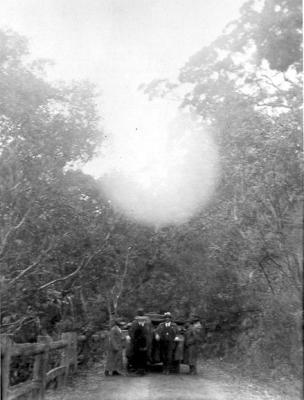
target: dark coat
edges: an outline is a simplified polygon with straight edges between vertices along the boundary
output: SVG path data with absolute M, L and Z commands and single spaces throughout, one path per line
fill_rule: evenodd
M 159 335 L 160 339 L 160 341 L 171 341 L 173 342 L 178 333 L 178 328 L 176 324 L 174 322 L 170 322 L 170 326 L 168 327 L 166 327 L 166 323 L 165 322 L 161 322 L 163 323 L 160 323 L 155 332 L 155 333 Z
M 174 353 L 174 361 L 179 361 L 179 362 L 183 361 L 184 355 L 184 337 L 183 335 L 179 333 L 177 336 L 178 338 L 178 342 L 177 340 L 176 345 Z
M 152 324 L 150 318 L 149 318 L 145 316 L 137 316 L 132 323 L 129 329 L 129 334 L 132 341 L 134 338 L 134 334 L 138 326 L 142 326 L 145 332 L 148 342 L 151 343 L 152 339 Z
M 122 333 L 120 329 L 116 324 L 111 329 L 109 333 L 108 340 L 108 344 L 106 364 L 105 370 L 110 371 L 121 371 L 123 366 L 123 359 L 122 355 L 123 343 L 123 338 Z
M 155 334 L 159 336 L 160 352 L 160 358 L 163 363 L 165 371 L 172 368 L 173 359 L 173 355 L 176 344 L 174 340 L 178 334 L 178 328 L 175 323 L 171 322 L 169 327 L 166 326 L 166 322 L 162 322 L 156 329 Z
M 139 329 L 138 328 L 142 331 L 144 336 L 145 336 L 145 345 L 148 358 L 150 359 L 153 334 L 153 330 L 151 321 L 149 317 L 145 316 L 137 316 L 132 323 L 129 329 L 129 334 L 131 341 L 128 347 L 128 354 L 129 358 L 132 358 L 139 348 L 138 340 L 136 340 L 135 336 L 135 332 Z
M 144 327 L 145 326 L 138 325 L 137 329 L 134 332 L 134 336 L 133 340 L 134 345 L 133 350 L 133 356 L 132 363 L 134 368 L 139 372 L 143 373 L 146 369 L 148 358 L 148 344 L 147 333 Z
M 184 348 L 184 363 L 190 365 L 196 365 L 198 357 L 200 344 L 202 343 L 203 337 L 203 333 L 202 328 L 197 328 L 192 325 L 186 330 L 184 337 L 185 337 Z

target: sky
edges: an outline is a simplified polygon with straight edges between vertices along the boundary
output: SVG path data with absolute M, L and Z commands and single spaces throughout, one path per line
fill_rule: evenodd
M 216 37 L 230 20 L 238 16 L 238 10 L 244 0 L 103 0 L 1 0 L 0 24 L 14 29 L 30 38 L 32 51 L 39 56 L 49 57 L 57 62 L 58 76 L 66 78 L 84 77 L 103 80 L 102 72 L 112 72 L 114 77 L 118 72 L 120 79 L 123 70 L 125 79 L 133 81 L 175 72 L 186 61 L 189 56 Z
M 83 78 L 96 82 L 103 91 L 106 105 L 112 107 L 118 97 L 125 97 L 128 91 L 135 91 L 140 83 L 156 78 L 176 76 L 180 67 L 186 62 L 191 55 L 210 42 L 219 34 L 227 23 L 238 16 L 238 10 L 245 0 L 68 0 L 0 0 L 0 26 L 12 28 L 30 39 L 30 48 L 34 56 L 53 59 L 55 63 L 51 77 L 66 80 Z
M 165 224 L 166 214 L 171 214 L 170 220 L 188 218 L 198 207 L 197 201 L 178 194 L 183 187 L 205 203 L 210 196 L 205 190 L 211 191 L 218 172 L 216 151 L 205 128 L 198 136 L 189 136 L 189 130 L 194 129 L 192 116 L 185 120 L 177 110 L 178 104 L 168 100 L 157 100 L 150 102 L 137 88 L 142 83 L 147 83 L 156 78 L 176 78 L 179 70 L 193 54 L 216 38 L 228 22 L 237 18 L 243 0 L 30 0 L 0 0 L 0 28 L 12 29 L 28 38 L 30 51 L 34 58 L 45 58 L 53 60 L 55 64 L 49 71 L 49 80 L 87 79 L 95 83 L 100 91 L 99 110 L 102 117 L 102 127 L 107 137 L 99 156 L 84 167 L 84 171 L 97 177 L 107 175 L 107 181 L 116 182 L 108 190 L 109 196 L 129 215 L 133 215 L 134 208 L 131 204 L 136 203 L 136 209 L 140 210 L 140 219 L 147 222 L 147 215 L 156 214 L 155 210 L 159 209 L 159 221 Z M 203 182 L 201 192 L 196 190 L 199 180 Z M 127 198 L 130 187 L 136 198 Z M 181 203 L 187 204 L 187 209 L 181 210 Z M 193 137 L 197 137 L 198 143 L 193 143 Z M 167 201 L 170 212 L 164 207 Z M 200 145 L 201 153 L 195 152 Z M 172 125 L 176 131 L 172 136 Z M 150 197 L 154 202 L 148 204 Z M 125 197 L 125 204 L 120 200 Z

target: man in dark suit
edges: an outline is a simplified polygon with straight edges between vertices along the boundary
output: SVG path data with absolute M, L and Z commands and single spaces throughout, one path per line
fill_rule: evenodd
M 151 347 L 152 339 L 152 326 L 150 318 L 145 315 L 143 309 L 139 309 L 135 318 L 129 328 L 130 345 L 129 360 L 132 368 L 140 375 L 144 375 L 147 370 L 147 363 L 149 359 Z
M 166 312 L 164 315 L 165 321 L 159 324 L 155 332 L 155 338 L 160 344 L 160 356 L 163 363 L 163 373 L 168 374 L 172 371 L 173 357 L 173 352 L 176 344 L 175 343 L 178 339 L 178 328 L 176 324 L 172 321 L 172 317 L 170 312 Z

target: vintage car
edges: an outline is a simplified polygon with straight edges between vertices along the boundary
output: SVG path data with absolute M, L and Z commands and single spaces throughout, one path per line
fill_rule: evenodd
M 155 331 L 159 324 L 164 321 L 164 316 L 160 314 L 156 313 L 146 313 L 144 317 L 146 318 L 147 327 L 146 331 L 148 347 L 147 351 L 148 357 L 148 369 L 151 371 L 162 371 L 163 366 L 160 354 L 160 346 L 159 341 L 156 340 L 155 335 Z M 180 364 L 183 359 L 183 346 L 184 340 L 183 333 L 184 329 L 185 321 L 175 320 L 174 322 L 178 325 L 179 329 L 178 340 L 175 341 L 175 346 L 173 354 L 173 368 L 172 372 L 179 372 Z M 126 343 L 127 370 L 132 371 L 133 369 L 133 365 L 132 361 L 133 353 L 133 344 L 130 338 L 129 338 Z M 126 325 L 126 329 L 130 329 L 132 322 Z

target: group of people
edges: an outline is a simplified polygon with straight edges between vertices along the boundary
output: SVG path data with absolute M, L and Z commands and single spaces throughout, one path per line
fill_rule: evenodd
M 108 346 L 105 375 L 119 375 L 123 374 L 123 348 L 126 346 L 127 370 L 143 376 L 147 371 L 148 367 L 154 364 L 162 363 L 164 374 L 175 373 L 179 373 L 180 369 L 180 364 L 185 364 L 189 366 L 189 374 L 197 374 L 197 361 L 199 346 L 203 339 L 203 332 L 201 323 L 198 317 L 193 317 L 185 323 L 177 323 L 172 320 L 172 316 L 170 312 L 166 312 L 163 317 L 163 321 L 155 327 L 149 317 L 145 315 L 142 309 L 139 309 L 136 316 L 133 321 L 129 324 L 126 337 L 122 332 L 119 320 L 114 319 L 109 334 Z

